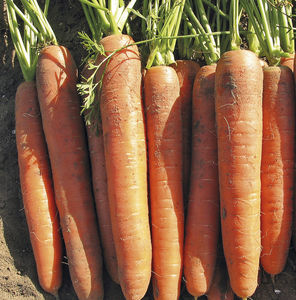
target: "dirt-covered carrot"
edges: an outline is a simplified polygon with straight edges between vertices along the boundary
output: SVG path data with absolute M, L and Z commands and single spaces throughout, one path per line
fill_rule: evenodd
M 232 289 L 239 297 L 247 297 L 253 294 L 257 286 L 257 278 L 261 246 L 260 239 L 260 170 L 262 146 L 262 104 L 263 72 L 258 59 L 254 53 L 246 50 L 235 50 L 224 53 L 217 65 L 215 89 L 216 93 L 215 100 L 218 143 L 219 176 L 220 194 L 220 208 L 222 228 L 223 244 Z
M 113 237 L 117 256 L 119 282 L 126 299 L 135 300 L 143 298 L 148 288 L 151 276 L 151 262 L 152 256 L 148 209 L 147 166 L 146 141 L 144 122 L 144 114 L 141 93 L 141 81 L 142 81 L 140 56 L 136 45 L 128 46 L 134 42 L 130 36 L 121 34 L 128 15 L 128 10 L 135 1 L 130 1 L 126 8 L 122 4 L 115 6 L 105 7 L 103 12 L 98 6 L 94 13 L 99 15 L 101 27 L 105 37 L 99 41 L 99 46 L 102 50 L 95 63 L 100 66 L 99 71 L 96 75 L 96 81 L 99 85 L 98 99 L 100 107 L 100 114 L 102 121 L 108 190 Z
M 264 68 L 263 106 L 263 135 L 261 177 L 262 184 L 261 193 L 262 200 L 261 209 L 261 240 L 262 244 L 261 263 L 266 272 L 273 275 L 280 273 L 284 268 L 286 263 L 291 239 L 292 223 L 294 175 L 295 145 L 295 114 L 294 91 L 294 83 L 292 71 L 287 67 L 278 67 L 277 66 Z
M 175 40 L 161 40 L 150 44 L 150 55 L 147 62 L 147 69 L 144 80 L 145 109 L 147 121 L 150 201 L 153 258 L 152 273 L 152 280 L 154 299 L 179 299 L 183 264 L 184 215 L 183 208 L 182 173 L 182 121 L 181 104 L 179 100 L 180 90 L 179 81 L 176 71 L 168 65 L 174 62 L 172 54 L 174 50 Z M 177 36 L 184 3 L 182 0 L 177 4 L 172 1 L 161 1 L 166 10 L 158 11 L 157 1 L 151 1 L 148 7 L 144 8 L 147 14 L 159 14 L 162 26 L 158 26 L 158 35 L 163 36 Z M 149 30 L 155 27 L 153 23 L 148 26 L 147 33 L 157 34 Z M 148 34 L 147 38 L 152 37 Z
M 51 170 L 43 131 L 35 81 L 34 83 L 37 55 L 38 30 L 30 23 L 35 30 L 34 31 L 29 27 L 28 23 L 24 23 L 24 34 L 23 38 L 19 31 L 15 5 L 11 1 L 7 1 L 7 9 L 9 25 L 12 38 L 23 74 L 25 79 L 18 87 L 15 100 L 15 124 L 19 171 L 25 215 L 29 230 L 31 243 L 36 264 L 39 282 L 41 286 L 45 291 L 58 297 L 58 291 L 62 283 L 62 242 L 59 227 L 59 219 L 55 203 L 54 192 L 51 174 Z M 23 16 L 30 22 L 29 16 L 25 13 Z

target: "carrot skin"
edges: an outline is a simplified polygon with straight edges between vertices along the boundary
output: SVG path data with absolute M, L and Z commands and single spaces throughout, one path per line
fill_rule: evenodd
M 37 88 L 41 111 L 44 131 L 49 151 L 55 189 L 56 201 L 60 217 L 61 226 L 66 248 L 71 279 L 77 296 L 81 300 L 103 299 L 102 268 L 102 260 L 93 198 L 91 192 L 89 162 L 87 151 L 85 134 L 82 119 L 80 115 L 80 100 L 76 90 L 77 74 L 76 66 L 69 51 L 65 47 L 59 46 L 49 46 L 42 50 L 38 60 L 36 77 L 37 81 Z
M 146 141 L 144 122 L 144 114 L 141 96 L 141 63 L 137 46 L 131 46 L 116 53 L 110 60 L 105 69 L 100 97 L 100 107 L 104 139 L 104 143 L 109 202 L 113 236 L 118 264 L 119 281 L 125 298 L 129 300 L 137 300 L 143 298 L 148 288 L 151 276 L 151 266 L 152 254 L 149 221 L 147 187 L 147 164 Z M 126 45 L 133 43 L 131 37 L 124 35 L 112 35 L 102 39 L 101 42 L 107 54 Z M 102 78 L 99 72 L 97 80 Z M 103 59 L 99 56 L 98 60 Z
M 293 53 L 288 57 L 281 57 L 280 63 L 282 66 L 286 66 L 290 68 L 294 74 L 294 60 L 295 54 Z
M 114 282 L 119 283 L 117 261 L 114 242 L 113 238 L 109 203 L 108 198 L 106 168 L 105 163 L 104 146 L 102 126 L 101 121 L 97 120 L 96 122 L 86 125 L 88 144 L 89 154 L 91 162 L 92 183 L 98 221 L 99 225 L 101 242 L 105 267 L 111 278 Z M 82 71 L 82 78 L 85 80 L 90 77 L 93 71 L 85 67 Z
M 215 83 L 215 103 L 218 143 L 219 181 L 220 191 L 220 208 L 223 244 L 232 289 L 240 298 L 249 297 L 254 293 L 257 286 L 257 279 L 261 246 L 260 241 L 260 171 L 262 147 L 262 105 L 263 71 L 259 61 L 255 54 L 246 50 L 224 52 L 217 65 Z
M 39 282 L 42 288 L 49 293 L 56 295 L 62 283 L 62 266 L 61 262 L 63 253 L 61 235 L 59 229 L 60 225 L 57 210 L 55 203 L 50 164 L 49 162 L 46 144 L 43 131 L 37 95 L 36 86 L 34 82 L 22 82 L 17 89 L 15 108 L 16 130 L 16 142 L 18 153 L 18 160 L 21 186 L 25 213 L 30 235 L 31 242 L 36 263 Z
M 191 120 L 192 98 L 192 92 L 194 80 L 197 73 L 200 68 L 199 64 L 194 61 L 188 60 L 177 60 L 175 64 L 172 65 L 176 72 L 179 80 L 180 88 L 180 92 L 179 101 L 181 102 L 182 118 L 182 135 L 183 157 L 183 193 L 186 206 L 186 203 L 188 198 L 189 190 L 190 175 L 191 163 Z
M 214 94 L 216 65 L 212 65 L 202 67 L 197 74 L 194 82 L 192 102 L 192 152 L 191 179 L 185 235 L 184 262 L 184 275 L 188 292 L 194 296 L 200 296 L 206 293 L 211 285 L 216 263 L 218 237 L 220 225 L 219 218 L 219 194 L 217 140 L 215 125 L 215 101 Z
M 177 74 L 173 68 L 165 66 L 157 66 L 147 70 L 144 80 L 145 104 L 147 123 L 148 150 L 150 193 L 150 202 L 152 234 L 153 264 L 153 273 L 152 278 L 154 298 L 159 300 L 168 299 L 173 300 L 179 298 L 182 272 L 183 256 L 184 217 L 183 206 L 182 175 L 182 131 L 181 106 L 178 98 L 180 89 Z
M 263 138 L 262 153 L 261 176 L 261 242 L 262 246 L 261 259 L 261 264 L 266 272 L 273 275 L 279 274 L 284 269 L 288 255 L 291 238 L 293 211 L 294 164 L 295 162 L 295 118 L 294 89 L 293 74 L 290 68 L 281 66 L 282 67 L 269 67 L 264 69 L 263 106 Z

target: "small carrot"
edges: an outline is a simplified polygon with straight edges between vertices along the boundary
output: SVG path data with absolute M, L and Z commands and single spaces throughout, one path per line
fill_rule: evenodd
M 76 90 L 77 72 L 76 66 L 68 49 L 64 47 L 54 45 L 43 48 L 38 59 L 36 78 L 38 95 L 44 131 L 48 147 L 52 169 L 56 200 L 67 254 L 70 273 L 73 285 L 79 299 L 103 299 L 102 268 L 102 260 L 94 204 L 91 191 L 89 166 L 84 129 L 82 119 L 80 115 L 80 101 Z
M 262 246 L 261 259 L 261 263 L 265 271 L 270 274 L 274 275 L 279 273 L 284 269 L 288 254 L 291 238 L 293 207 L 293 198 L 295 151 L 295 112 L 293 75 L 291 70 L 285 66 L 279 67 L 268 67 L 264 69 L 263 104 L 263 136 L 262 153 L 261 176 L 261 240 Z
M 253 294 L 257 286 L 257 279 L 261 247 L 260 238 L 260 172 L 262 145 L 262 106 L 263 72 L 257 56 L 252 52 L 245 50 L 233 50 L 223 54 L 217 65 L 215 82 L 215 103 L 218 143 L 218 155 L 220 198 L 220 208 L 223 244 L 232 290 L 240 297 L 248 297 Z
M 118 52 L 111 58 L 106 66 L 102 66 L 97 76 L 97 82 L 102 80 L 102 87 L 100 91 L 100 110 L 102 121 L 108 192 L 112 229 L 118 264 L 118 274 L 121 287 L 126 299 L 137 300 L 143 298 L 148 288 L 151 276 L 151 262 L 152 256 L 148 209 L 147 166 L 146 140 L 144 124 L 144 114 L 141 95 L 141 63 L 137 46 L 133 45 Z M 133 43 L 131 36 L 118 34 L 107 36 L 100 41 L 107 56 L 114 51 Z M 99 56 L 98 61 L 105 57 Z M 103 80 L 101 75 L 104 70 Z
M 91 163 L 92 182 L 94 197 L 96 205 L 96 211 L 97 213 L 104 260 L 105 266 L 111 278 L 114 282 L 119 283 L 117 261 L 114 242 L 113 238 L 109 203 L 108 198 L 106 169 L 105 162 L 104 147 L 102 125 L 100 120 L 92 120 L 91 123 L 86 125 L 88 144 L 89 152 Z M 87 68 L 87 65 L 82 71 L 82 78 L 85 82 L 92 74 L 93 70 Z M 97 112 L 97 119 L 99 119 L 98 116 L 99 112 Z
M 214 94 L 216 65 L 211 65 L 202 67 L 197 74 L 194 82 L 192 104 L 192 159 L 190 185 L 190 190 L 185 235 L 184 262 L 184 274 L 186 282 L 186 286 L 189 293 L 195 296 L 201 296 L 207 292 L 211 284 L 216 263 L 219 228 L 219 189 L 218 174 L 217 139 L 215 127 L 215 103 Z
M 189 190 L 189 186 L 191 163 L 191 118 L 192 96 L 192 92 L 194 80 L 195 76 L 200 68 L 197 62 L 190 60 L 177 60 L 175 64 L 170 65 L 175 69 L 178 76 L 180 87 L 180 92 L 179 101 L 181 102 L 182 118 L 182 131 L 183 159 L 183 191 L 185 203 L 188 196 Z
M 55 203 L 54 193 L 51 174 L 51 170 L 44 136 L 35 83 L 31 81 L 21 83 L 17 89 L 15 106 L 16 136 L 16 142 L 18 153 L 18 160 L 21 186 L 25 213 L 28 226 L 40 284 L 43 289 L 56 296 L 62 283 L 62 268 L 61 262 L 63 253 L 61 236 L 59 229 L 59 219 Z

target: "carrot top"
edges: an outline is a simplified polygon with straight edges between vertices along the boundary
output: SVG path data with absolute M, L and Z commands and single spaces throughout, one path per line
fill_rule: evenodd
M 21 1 L 24 8 L 22 12 L 12 0 L 7 0 L 7 12 L 10 31 L 12 39 L 20 65 L 25 81 L 33 81 L 35 77 L 38 54 L 38 49 L 45 45 L 50 43 L 57 44 L 56 38 L 46 18 L 49 4 L 49 0 L 45 1 L 44 11 L 41 9 L 36 0 L 21 0 Z M 23 35 L 21 34 L 20 25 L 19 26 L 20 21 L 23 21 Z
M 281 57 L 288 57 L 294 50 L 294 45 L 293 30 L 291 16 L 292 10 L 290 1 L 262 0 L 241 0 L 243 7 L 247 13 L 252 27 L 255 33 L 262 50 L 261 52 L 267 59 L 270 65 L 277 65 L 279 62 Z

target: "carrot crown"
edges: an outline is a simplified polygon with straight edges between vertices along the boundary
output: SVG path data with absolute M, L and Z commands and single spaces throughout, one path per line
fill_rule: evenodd
M 185 3 L 185 0 L 175 1 L 166 0 L 160 1 L 159 0 L 151 1 L 145 0 L 143 3 L 143 14 L 144 16 L 142 24 L 142 33 L 146 38 L 148 40 L 152 40 L 149 44 L 149 49 L 150 53 L 147 62 L 146 67 L 149 68 L 153 65 L 168 65 L 175 62 L 173 53 L 175 48 L 183 11 Z

